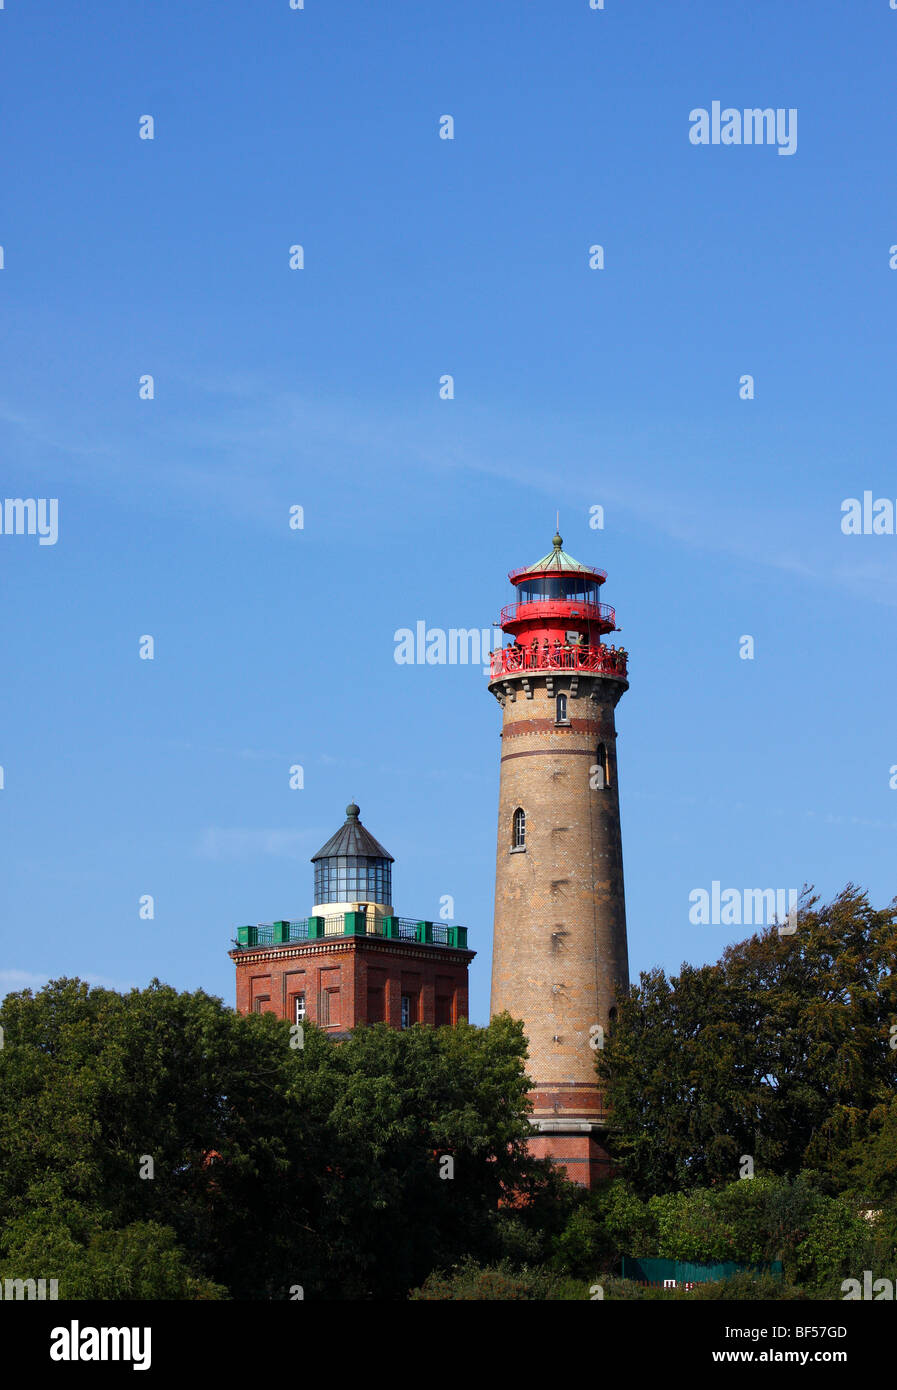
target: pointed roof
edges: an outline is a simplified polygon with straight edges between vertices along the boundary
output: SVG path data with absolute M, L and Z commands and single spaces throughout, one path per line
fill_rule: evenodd
M 319 859 L 337 856 L 357 856 L 384 859 L 394 862 L 394 857 L 364 828 L 359 819 L 360 811 L 358 806 L 353 802 L 346 807 L 347 815 L 345 823 L 311 859 L 312 864 Z
M 557 532 L 553 539 L 553 550 L 532 565 L 511 573 L 515 579 L 525 575 L 556 572 L 576 572 L 592 575 L 604 573 L 583 564 L 563 550 L 563 539 Z

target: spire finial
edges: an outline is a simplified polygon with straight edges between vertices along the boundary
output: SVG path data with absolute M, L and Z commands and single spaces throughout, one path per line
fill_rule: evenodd
M 347 819 L 358 819 L 360 812 L 359 806 L 353 801 L 346 808 Z

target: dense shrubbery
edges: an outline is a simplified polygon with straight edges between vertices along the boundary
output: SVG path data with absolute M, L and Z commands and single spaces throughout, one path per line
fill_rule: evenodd
M 523 1027 L 504 1015 L 486 1028 L 361 1028 L 338 1047 L 309 1024 L 303 1049 L 292 1048 L 289 1025 L 269 1015 L 240 1016 L 203 993 L 181 994 L 158 984 L 124 996 L 68 980 L 5 998 L 0 1015 L 0 1279 L 59 1279 L 61 1298 L 289 1298 L 300 1285 L 306 1298 L 444 1300 L 542 1300 L 604 1298 L 839 1298 L 844 1278 L 897 1278 L 897 1099 L 890 1029 L 897 1014 L 895 910 L 876 911 L 851 887 L 827 908 L 805 902 L 794 935 L 763 932 L 726 951 L 720 963 L 670 979 L 653 971 L 619 1005 L 616 1025 L 597 1061 L 614 1110 L 616 1178 L 587 1194 L 526 1152 L 528 1102 Z M 785 1280 L 742 1274 L 689 1292 L 647 1289 L 620 1279 L 622 1256 L 759 1265 L 781 1258 Z
M 509 1259 L 492 1266 L 482 1266 L 468 1259 L 447 1274 L 436 1272 L 430 1274 L 422 1286 L 409 1295 L 413 1301 L 512 1301 L 579 1300 L 590 1296 L 581 1282 L 564 1277 L 547 1269 L 516 1266 Z
M 339 1047 L 308 1025 L 303 1050 L 291 1048 L 290 1027 L 270 1015 L 240 1016 L 204 994 L 181 994 L 159 985 L 123 996 L 74 981 L 56 981 L 38 994 L 9 995 L 0 1010 L 6 1045 L 0 1051 L 0 1277 L 59 1279 L 60 1296 L 286 1298 L 299 1285 L 307 1298 L 401 1298 L 437 1265 L 542 1253 L 547 1239 L 566 1220 L 565 1182 L 549 1165 L 528 1157 L 523 1029 L 506 1018 L 481 1028 L 362 1028 Z M 452 1180 L 441 1179 L 440 1154 L 453 1159 Z M 501 1208 L 511 1192 L 522 1209 L 516 1217 Z
M 620 1256 L 648 1256 L 694 1263 L 733 1262 L 760 1266 L 781 1259 L 786 1283 L 798 1284 L 814 1297 L 839 1296 L 841 1281 L 868 1267 L 889 1278 L 897 1265 L 893 1235 L 897 1204 L 886 1205 L 874 1221 L 865 1219 L 849 1199 L 828 1195 L 802 1174 L 793 1179 L 762 1176 L 681 1194 L 663 1194 L 643 1200 L 619 1178 L 582 1197 L 562 1233 L 552 1242 L 551 1267 L 593 1281 L 605 1272 L 620 1274 Z
M 517 1268 L 507 1262 L 493 1266 L 480 1266 L 470 1260 L 446 1274 L 434 1273 L 409 1297 L 416 1301 L 474 1300 L 497 1301 L 593 1301 L 599 1298 L 605 1301 L 736 1300 L 805 1300 L 810 1296 L 795 1286 L 765 1273 L 756 1274 L 738 1273 L 727 1279 L 695 1285 L 692 1289 L 645 1286 L 627 1279 L 604 1275 L 590 1283 L 540 1269 Z
M 646 1287 L 632 1281 L 611 1276 L 600 1280 L 605 1300 L 689 1301 L 728 1300 L 785 1300 L 804 1299 L 809 1296 L 792 1285 L 774 1278 L 769 1274 L 738 1273 L 727 1279 L 697 1284 L 691 1290 L 684 1287 L 672 1288 Z
M 878 1277 L 897 1278 L 897 1052 L 891 1046 L 891 1028 L 897 1016 L 897 913 L 872 909 L 866 896 L 850 886 L 831 904 L 820 908 L 813 897 L 804 898 L 794 934 L 768 929 L 725 951 L 719 964 L 684 970 L 669 981 L 662 971 L 649 972 L 618 1007 L 616 1026 L 597 1062 L 615 1114 L 611 1150 L 621 1177 L 575 1199 L 562 1230 L 526 1252 L 530 1263 L 541 1261 L 557 1274 L 601 1284 L 606 1297 L 841 1298 L 841 1281 L 872 1268 Z M 781 1259 L 785 1281 L 744 1274 L 688 1292 L 648 1289 L 618 1279 L 623 1255 L 701 1263 L 728 1262 L 758 1265 Z

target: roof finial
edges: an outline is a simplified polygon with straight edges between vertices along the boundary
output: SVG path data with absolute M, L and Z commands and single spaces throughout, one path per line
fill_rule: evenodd
M 556 514 L 557 528 L 556 533 L 553 539 L 553 543 L 555 551 L 560 552 L 563 546 L 563 541 L 559 531 L 559 510 Z
M 360 809 L 357 804 L 353 800 L 346 808 L 347 819 L 357 819 L 360 813 Z

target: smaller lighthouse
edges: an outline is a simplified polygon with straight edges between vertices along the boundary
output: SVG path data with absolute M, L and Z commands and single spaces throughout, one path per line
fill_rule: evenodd
M 529 1049 L 528 1071 L 534 1082 L 531 1151 L 564 1164 L 571 1179 L 588 1186 L 609 1170 L 602 1139 L 608 1117 L 595 1070 L 595 1053 L 609 1024 L 617 990 L 629 984 L 614 707 L 628 687 L 626 653 L 604 640 L 617 629 L 614 609 L 599 600 L 606 573 L 583 564 L 564 551 L 562 538 L 556 533 L 552 550 L 535 564 L 510 572 L 516 600 L 501 611 L 501 626 L 512 641 L 492 656 L 489 689 L 503 707 L 491 1013 L 507 1012 L 524 1023 Z
M 452 1027 L 468 1015 L 468 966 L 476 953 L 468 948 L 466 926 L 397 916 L 392 905 L 392 856 L 361 822 L 359 806 L 349 803 L 344 823 L 314 856 L 314 904 L 310 916 L 238 927 L 236 947 L 230 953 L 237 972 L 237 1009 L 241 1012 L 270 1012 L 297 1025 L 309 1019 L 338 1040 L 359 1024 L 385 1023 L 399 1029 L 419 1023 Z

